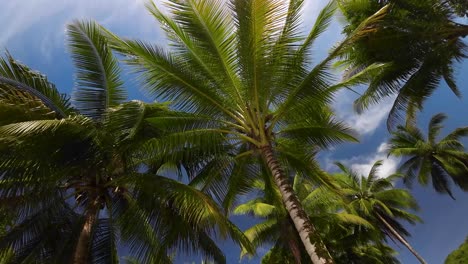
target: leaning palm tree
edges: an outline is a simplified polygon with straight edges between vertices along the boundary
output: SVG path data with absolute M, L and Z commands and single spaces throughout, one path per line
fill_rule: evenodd
M 162 140 L 154 140 L 153 144 L 167 150 L 170 155 L 204 157 L 187 170 L 192 178 L 192 185 L 211 193 L 222 201 L 226 210 L 230 209 L 237 194 L 245 193 L 263 165 L 267 167 L 281 193 L 282 200 L 307 251 L 314 263 L 333 263 L 330 256 L 292 189 L 288 177 L 290 171 L 301 171 L 318 180 L 311 163 L 316 148 L 325 148 L 334 143 L 355 139 L 349 135 L 349 129 L 335 119 L 328 105 L 338 87 L 332 85 L 329 72 L 330 62 L 341 49 L 366 33 L 366 28 L 384 15 L 386 9 L 363 22 L 351 36 L 336 46 L 326 59 L 313 66 L 310 58 L 312 44 L 330 23 L 335 7 L 332 2 L 322 10 L 312 30 L 305 37 L 300 34 L 302 0 L 283 1 L 247 0 L 233 0 L 226 4 L 223 0 L 183 1 L 170 0 L 166 2 L 169 15 L 163 12 L 154 4 L 148 4 L 149 11 L 159 21 L 171 43 L 169 50 L 140 41 L 122 39 L 108 32 L 116 50 L 127 55 L 125 59 L 140 75 L 144 89 L 157 98 L 169 99 L 180 113 L 170 118 L 155 118 L 151 121 L 159 127 L 170 126 L 174 133 Z M 342 85 L 350 85 L 362 80 L 363 75 L 359 75 Z M 380 65 L 372 65 L 367 71 L 379 70 Z
M 158 160 L 160 165 L 154 164 L 153 154 L 158 152 L 146 144 L 151 139 L 165 133 L 150 123 L 148 119 L 168 114 L 165 105 L 135 101 L 127 101 L 117 62 L 97 26 L 90 22 L 75 22 L 68 26 L 69 46 L 76 69 L 76 86 L 71 98 L 72 106 L 67 97 L 63 95 L 42 75 L 17 62 L 10 56 L 0 61 L 0 103 L 1 115 L 7 117 L 0 122 L 0 211 L 7 209 L 14 214 L 14 223 L 0 238 L 0 250 L 14 250 L 13 263 L 118 263 L 118 248 L 123 247 L 136 259 L 144 263 L 171 263 L 169 256 L 171 250 L 195 251 L 219 263 L 225 263 L 225 257 L 214 242 L 212 235 L 230 236 L 248 246 L 241 233 L 227 220 L 222 211 L 208 195 L 175 180 L 157 175 L 157 167 L 170 160 Z
M 450 186 L 451 180 L 463 190 L 468 190 L 468 157 L 461 139 L 468 136 L 468 127 L 457 128 L 446 136 L 438 141 L 437 140 L 441 130 L 443 121 L 447 118 L 445 114 L 440 113 L 433 116 L 429 123 L 427 137 L 425 137 L 423 132 L 418 128 L 413 126 L 399 126 L 390 139 L 389 154 L 394 156 L 406 158 L 405 162 L 401 165 L 399 169 L 405 176 L 404 180 L 410 185 L 416 177 L 421 185 L 426 185 L 431 181 L 434 188 L 437 192 L 449 194 L 453 198 Z
M 357 74 L 368 65 L 374 63 L 388 63 L 387 67 L 372 77 L 369 86 L 355 102 L 356 109 L 361 112 L 371 105 L 378 103 L 384 98 L 396 95 L 387 123 L 389 129 L 394 129 L 401 119 L 406 116 L 408 121 L 413 121 L 416 111 L 421 109 L 426 99 L 438 88 L 441 81 L 445 82 L 450 89 L 456 96 L 460 97 L 461 93 L 456 83 L 454 73 L 455 65 L 463 60 L 468 56 L 466 43 L 462 39 L 468 35 L 468 24 L 462 24 L 457 14 L 464 14 L 463 5 L 457 1 L 431 0 L 422 1 L 416 0 L 394 0 L 390 1 L 358 0 L 339 0 L 339 5 L 346 21 L 345 33 L 349 34 L 366 18 L 388 3 L 392 6 L 386 17 L 372 29 L 372 33 L 356 42 L 344 54 L 342 62 L 347 68 L 344 78 Z
M 315 223 L 324 241 L 335 260 L 345 260 L 349 263 L 364 263 L 368 260 L 373 259 L 374 263 L 399 263 L 388 260 L 393 258 L 391 249 L 384 252 L 379 249 L 385 247 L 380 243 L 381 238 L 375 235 L 375 230 L 371 223 L 357 215 L 344 212 L 345 202 L 337 192 L 327 188 L 314 186 L 311 182 L 304 179 L 297 174 L 294 178 L 293 189 L 297 194 L 311 220 Z M 257 181 L 254 186 L 259 189 L 261 197 L 254 198 L 236 207 L 234 211 L 235 214 L 248 214 L 254 216 L 262 221 L 247 229 L 245 233 L 255 247 L 273 245 L 269 251 L 262 259 L 262 263 L 311 263 L 304 255 L 304 249 L 300 243 L 297 231 L 293 229 L 290 218 L 287 212 L 281 205 L 281 197 L 278 190 L 272 187 L 268 188 L 268 178 L 263 182 Z M 246 253 L 242 251 L 241 258 Z
M 357 174 L 340 163 L 336 163 L 344 174 L 343 177 L 339 177 L 338 182 L 342 188 L 342 192 L 348 201 L 347 210 L 352 213 L 358 215 L 379 227 L 383 234 L 402 243 L 421 263 L 425 264 L 426 262 L 414 249 L 405 238 L 409 233 L 400 222 L 402 220 L 412 224 L 421 221 L 419 217 L 407 210 L 416 210 L 418 207 L 416 201 L 408 191 L 403 189 L 393 188 L 393 181 L 402 176 L 398 174 L 393 174 L 385 178 L 378 178 L 378 170 L 382 163 L 381 161 L 377 161 L 373 165 L 367 177 L 361 176 L 360 178 Z

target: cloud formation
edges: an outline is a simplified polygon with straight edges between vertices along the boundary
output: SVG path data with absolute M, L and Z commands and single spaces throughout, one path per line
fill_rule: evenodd
M 360 175 L 367 176 L 372 166 L 376 161 L 381 160 L 383 161 L 383 164 L 380 168 L 377 174 L 380 177 L 386 177 L 396 172 L 400 159 L 392 156 L 387 157 L 387 153 L 388 145 L 385 141 L 378 146 L 375 152 L 367 155 L 362 155 L 356 156 L 350 159 L 339 160 L 344 164 Z
M 15 55 L 22 54 L 27 56 L 40 55 L 42 59 L 50 62 L 53 58 L 63 54 L 66 24 L 75 19 L 92 19 L 107 27 L 112 31 L 121 36 L 140 38 L 153 42 L 157 41 L 164 44 L 164 38 L 159 26 L 147 11 L 145 5 L 149 0 L 24 0 L 20 1 L 3 1 L 0 10 L 0 24 L 2 28 L 0 35 L 0 50 L 8 47 Z M 316 17 L 327 1 L 320 1 L 306 0 L 303 12 L 304 16 L 303 26 L 305 31 L 311 28 Z M 158 6 L 163 7 L 163 1 L 153 0 Z M 330 45 L 334 43 L 326 43 Z
M 145 0 L 32 0 L 28 1 L 5 1 L 0 9 L 0 24 L 3 25 L 0 37 L 0 47 L 5 47 L 18 46 L 12 44 L 22 43 L 26 42 L 35 49 L 34 52 L 40 51 L 45 56 L 50 56 L 50 53 L 58 46 L 63 48 L 63 43 L 66 24 L 75 19 L 93 19 L 119 34 L 128 35 L 130 32 L 132 37 L 143 37 L 148 40 L 156 40 L 160 35 L 159 28 L 153 18 L 149 15 L 144 6 L 146 2 Z
M 357 114 L 353 109 L 353 102 L 356 98 L 351 92 L 346 90 L 342 90 L 341 92 L 337 94 L 334 106 L 337 116 L 352 128 L 360 135 L 369 135 L 373 134 L 376 129 L 380 126 L 387 117 L 389 113 L 393 103 L 394 97 L 388 97 L 383 100 L 378 104 L 373 105 L 366 110 L 361 114 Z

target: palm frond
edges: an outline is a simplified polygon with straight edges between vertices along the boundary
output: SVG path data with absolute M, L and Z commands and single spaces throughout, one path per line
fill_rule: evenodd
M 115 225 L 112 218 L 101 218 L 96 225 L 95 229 L 93 233 L 93 240 L 91 244 L 91 259 L 92 263 L 101 264 L 108 263 L 115 264 L 119 263 L 117 255 L 117 244 L 115 230 L 114 231 Z
M 443 128 L 442 124 L 443 122 L 447 117 L 445 114 L 441 113 L 434 115 L 431 119 L 428 125 L 428 141 L 432 144 L 435 142 L 436 138 L 439 134 L 441 129 Z
M 313 26 L 307 37 L 301 45 L 299 52 L 303 53 L 310 49 L 314 42 L 322 33 L 326 31 L 331 22 L 337 8 L 336 1 L 330 1 L 319 13 Z
M 100 121 L 108 108 L 118 105 L 126 99 L 126 93 L 122 86 L 123 82 L 120 79 L 120 71 L 117 60 L 113 57 L 112 52 L 105 37 L 96 24 L 90 21 L 75 22 L 67 26 L 67 32 L 69 39 L 69 47 L 76 70 L 76 86 L 72 98 L 77 109 L 84 115 Z
M 277 210 L 275 206 L 260 201 L 254 200 L 252 200 L 247 202 L 236 207 L 233 212 L 234 214 L 238 215 L 253 214 L 254 216 L 261 217 L 267 217 L 272 214 Z
M 240 80 L 238 79 L 235 56 L 234 26 L 223 1 L 213 0 L 209 1 L 190 1 L 183 3 L 169 2 L 167 6 L 173 16 L 171 17 L 165 15 L 153 4 L 146 5 L 150 11 L 164 27 L 172 40 L 177 52 L 182 56 L 186 57 L 188 63 L 193 64 L 193 68 L 203 69 L 205 76 L 211 79 L 222 89 L 225 96 L 229 96 L 236 100 L 238 103 L 242 103 L 242 91 L 240 87 Z
M 0 58 L 0 101 L 3 101 L 7 95 L 18 95 L 18 93 L 25 93 L 31 95 L 40 100 L 43 104 L 57 115 L 57 117 L 62 118 L 66 117 L 73 112 L 67 96 L 59 93 L 55 86 L 42 74 L 33 70 L 17 61 L 8 53 L 7 54 L 6 58 Z M 18 96 L 12 96 L 17 100 Z

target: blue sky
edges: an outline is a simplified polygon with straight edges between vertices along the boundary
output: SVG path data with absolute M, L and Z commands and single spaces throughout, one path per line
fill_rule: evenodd
M 74 19 L 93 18 L 121 36 L 141 38 L 164 45 L 165 41 L 156 23 L 145 10 L 143 0 L 30 0 L 17 1 L 0 0 L 0 50 L 7 48 L 14 57 L 33 68 L 47 75 L 61 91 L 69 93 L 73 86 L 73 69 L 65 44 L 65 24 Z M 468 227 L 466 219 L 468 215 L 468 193 L 455 192 L 456 201 L 451 200 L 448 196 L 438 195 L 430 188 L 422 188 L 415 185 L 412 190 L 421 207 L 420 215 L 425 222 L 409 229 L 413 235 L 409 240 L 412 244 L 429 263 L 442 263 L 446 256 L 462 242 L 468 234 Z M 325 168 L 333 170 L 332 161 L 339 160 L 359 171 L 366 172 L 372 163 L 380 158 L 385 160 L 382 175 L 394 172 L 399 161 L 394 158 L 387 159 L 386 154 L 380 151 L 389 136 L 384 123 L 390 107 L 390 100 L 385 101 L 361 116 L 354 114 L 351 106 L 353 97 L 351 93 L 344 92 L 336 95 L 335 106 L 337 114 L 360 133 L 361 144 L 347 144 L 338 146 L 333 150 L 321 154 L 321 161 Z M 419 122 L 424 128 L 432 115 L 439 112 L 445 112 L 449 117 L 444 131 L 449 131 L 457 127 L 468 125 L 468 99 L 457 99 L 443 83 L 440 88 L 425 105 L 425 109 L 419 116 Z M 317 44 L 315 56 L 319 60 L 335 42 L 340 39 L 340 23 L 335 21 Z M 310 27 L 318 11 L 326 2 L 322 0 L 306 0 L 304 23 L 304 29 Z M 468 61 L 457 66 L 459 85 L 466 98 L 468 79 Z M 228 263 L 238 263 L 239 249 L 227 241 L 222 246 L 228 258 Z M 139 91 L 137 83 L 128 78 L 129 97 L 151 101 Z M 394 246 L 400 253 L 402 263 L 416 263 L 414 257 L 407 252 L 406 247 Z M 251 225 L 253 221 L 243 217 L 236 217 L 233 219 L 243 230 Z M 251 260 L 245 259 L 241 263 L 259 263 L 259 257 Z M 180 263 L 185 263 L 181 258 Z

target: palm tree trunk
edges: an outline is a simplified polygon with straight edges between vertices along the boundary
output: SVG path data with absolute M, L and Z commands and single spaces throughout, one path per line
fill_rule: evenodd
M 420 263 L 424 264 L 428 264 L 427 263 L 416 251 L 407 241 L 407 240 L 400 235 L 382 216 L 378 213 L 377 214 L 377 218 L 382 222 L 380 223 L 384 224 L 387 229 L 391 232 L 393 236 L 399 240 L 405 247 L 407 247 L 410 252 L 418 259 Z
M 97 216 L 99 205 L 95 200 L 89 207 L 85 215 L 85 221 L 79 236 L 78 242 L 74 253 L 73 262 L 75 264 L 89 264 L 89 253 L 90 245 L 92 237 L 92 230 L 95 223 L 97 219 Z
M 284 205 L 292 220 L 306 250 L 311 259 L 314 264 L 332 264 L 334 261 L 312 223 L 310 221 L 295 193 L 289 181 L 279 163 L 273 151 L 271 146 L 265 146 L 260 149 L 264 160 L 265 161 L 273 176 L 275 182 L 281 194 Z

